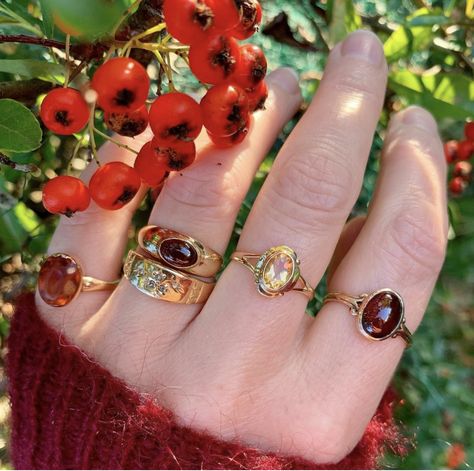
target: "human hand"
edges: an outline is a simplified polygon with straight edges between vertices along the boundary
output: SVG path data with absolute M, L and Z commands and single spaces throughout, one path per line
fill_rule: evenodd
M 319 463 L 339 461 L 355 446 L 376 409 L 405 347 L 401 338 L 372 343 L 359 333 L 344 304 L 326 304 L 315 319 L 305 314 L 307 298 L 296 291 L 272 300 L 259 295 L 247 269 L 233 262 L 225 270 L 206 305 L 176 305 L 148 298 L 124 280 L 112 295 L 103 292 L 83 294 L 65 309 L 50 308 L 37 296 L 38 306 L 44 319 L 111 372 L 137 390 L 154 396 L 159 403 L 173 411 L 181 423 L 208 431 L 222 439 L 236 440 L 268 450 L 297 455 Z M 329 267 L 329 290 L 357 294 L 389 287 L 399 292 L 405 300 L 407 324 L 412 332 L 419 325 L 444 258 L 447 229 L 444 158 L 434 119 L 419 107 L 406 110 L 393 117 L 386 138 L 378 184 L 367 218 L 359 218 L 344 226 L 359 193 L 374 131 L 384 100 L 387 70 L 381 45 L 373 34 L 358 31 L 332 50 L 323 81 L 313 103 L 283 147 L 254 206 L 240 238 L 239 250 L 261 253 L 271 247 L 284 244 L 294 248 L 301 261 L 301 272 L 314 287 Z M 191 235 L 222 254 L 226 249 L 239 208 L 258 168 L 280 130 L 298 108 L 301 99 L 296 79 L 289 70 L 279 70 L 269 77 L 270 96 L 266 112 L 257 114 L 248 140 L 228 151 L 214 149 L 204 137 L 199 142 L 200 156 L 195 165 L 168 180 L 151 214 L 150 223 Z M 119 274 L 131 218 L 144 194 L 143 190 L 129 206 L 118 212 L 103 211 L 95 205 L 71 219 L 62 218 L 48 253 L 64 252 L 79 258 L 88 275 L 110 281 Z M 131 161 L 133 156 L 109 143 L 101 151 L 101 160 Z M 87 182 L 94 170 L 93 163 L 83 177 Z

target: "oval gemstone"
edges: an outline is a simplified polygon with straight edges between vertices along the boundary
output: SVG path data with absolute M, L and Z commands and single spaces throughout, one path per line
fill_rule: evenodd
M 370 299 L 362 314 L 361 323 L 364 330 L 368 335 L 376 339 L 384 338 L 394 333 L 398 327 L 402 319 L 403 313 L 401 301 L 399 297 L 393 293 L 387 292 L 381 292 Z
M 278 292 L 288 287 L 288 283 L 292 280 L 293 273 L 295 268 L 293 259 L 285 253 L 277 253 L 268 260 L 263 271 L 262 277 L 265 288 L 272 292 Z
M 195 248 L 189 243 L 183 240 L 177 239 L 165 239 L 160 246 L 160 255 L 165 262 L 174 267 L 181 268 L 188 268 L 194 266 L 198 260 L 198 254 Z
M 39 273 L 38 282 L 38 292 L 45 303 L 55 307 L 63 307 L 70 303 L 78 293 L 82 286 L 82 273 L 78 264 L 73 258 L 59 254 L 47 258 L 43 264 Z

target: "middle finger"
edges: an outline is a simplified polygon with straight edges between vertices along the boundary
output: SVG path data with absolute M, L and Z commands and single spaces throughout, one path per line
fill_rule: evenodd
M 301 272 L 313 287 L 322 276 L 330 260 L 345 222 L 358 196 L 375 129 L 381 110 L 385 92 L 387 68 L 381 43 L 373 33 L 360 31 L 351 35 L 331 53 L 324 77 L 310 109 L 285 144 L 256 202 L 240 239 L 238 251 L 261 253 L 273 246 L 288 245 L 295 250 L 301 261 Z M 289 342 L 300 324 L 307 298 L 299 293 L 289 293 L 279 300 L 268 300 L 259 295 L 248 271 L 238 263 L 232 263 L 223 275 L 203 314 L 197 319 L 197 323 L 206 323 L 208 317 L 214 317 L 209 322 L 221 322 L 232 337 L 242 327 L 243 335 L 260 334 L 259 326 L 276 342 L 284 341 L 280 336 L 285 331 L 285 341 Z M 213 315 L 213 304 L 218 307 L 223 299 L 240 316 Z M 283 319 L 285 329 L 275 329 L 275 324 Z M 271 312 L 272 329 L 268 329 L 268 316 Z M 231 288 L 239 285 L 238 291 Z

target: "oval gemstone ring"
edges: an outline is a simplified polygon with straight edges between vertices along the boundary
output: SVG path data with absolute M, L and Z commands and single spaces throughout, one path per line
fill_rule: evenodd
M 111 282 L 100 280 L 83 274 L 83 270 L 78 261 L 69 255 L 61 253 L 57 253 L 47 257 L 42 264 L 38 278 L 38 292 L 43 301 L 49 305 L 55 307 L 63 307 L 71 303 L 82 292 L 107 291 L 113 291 L 121 280 L 116 280 Z
M 366 338 L 376 341 L 381 341 L 390 338 L 401 337 L 406 343 L 408 348 L 412 343 L 412 335 L 406 324 L 403 299 L 398 293 L 390 289 L 381 289 L 370 294 L 363 294 L 356 297 L 341 293 L 329 293 L 324 299 L 324 304 L 331 302 L 339 302 L 344 304 L 349 308 L 352 315 L 357 318 L 357 323 L 358 329 Z
M 206 278 L 214 277 L 221 268 L 223 261 L 221 255 L 190 236 L 178 232 L 173 230 L 154 226 L 146 226 L 139 231 L 138 238 L 138 242 L 141 248 L 149 255 L 170 267 L 182 272 Z
M 256 285 L 260 294 L 267 297 L 274 297 L 281 296 L 290 291 L 299 291 L 311 298 L 314 296 L 314 290 L 306 281 L 302 276 L 300 272 L 300 262 L 294 250 L 286 246 L 277 246 L 268 250 L 262 255 L 242 252 L 234 252 L 231 260 L 241 263 L 253 273 Z

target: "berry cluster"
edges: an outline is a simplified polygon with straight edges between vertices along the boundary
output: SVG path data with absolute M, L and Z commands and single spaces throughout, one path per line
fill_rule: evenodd
M 78 178 L 67 176 L 59 176 L 49 181 L 43 189 L 43 204 L 52 214 L 62 214 L 70 217 L 76 212 L 86 210 L 92 200 L 103 209 L 117 210 L 129 203 L 138 192 L 142 183 L 154 188 L 159 187 L 170 172 L 183 170 L 194 162 L 196 155 L 195 141 L 204 126 L 212 142 L 219 148 L 230 147 L 243 141 L 247 135 L 251 121 L 251 113 L 264 108 L 268 90 L 264 80 L 267 69 L 267 61 L 261 49 L 252 44 L 239 45 L 238 40 L 248 38 L 257 31 L 262 18 L 262 10 L 258 0 L 164 0 L 163 8 L 168 34 L 189 47 L 188 57 L 191 71 L 203 83 L 212 85 L 199 104 L 189 95 L 175 91 L 171 83 L 171 91 L 158 97 L 148 109 L 147 102 L 150 89 L 150 79 L 142 64 L 128 57 L 116 57 L 108 60 L 98 68 L 92 79 L 90 87 L 94 92 L 96 103 L 90 106 L 79 91 L 68 87 L 55 89 L 46 96 L 41 106 L 40 115 L 45 126 L 58 135 L 69 135 L 80 132 L 90 123 L 91 140 L 95 131 L 93 121 L 96 106 L 104 112 L 104 122 L 109 129 L 121 135 L 132 137 L 139 135 L 150 125 L 154 137 L 138 153 L 133 167 L 120 162 L 113 162 L 100 166 L 93 176 L 88 187 Z
M 464 130 L 464 135 L 465 139 L 459 141 L 451 140 L 444 144 L 444 150 L 447 163 L 453 166 L 452 171 L 452 176 L 449 182 L 449 190 L 454 195 L 461 195 L 466 190 L 470 183 L 472 176 L 472 164 L 469 162 L 474 155 L 474 122 L 466 122 Z

